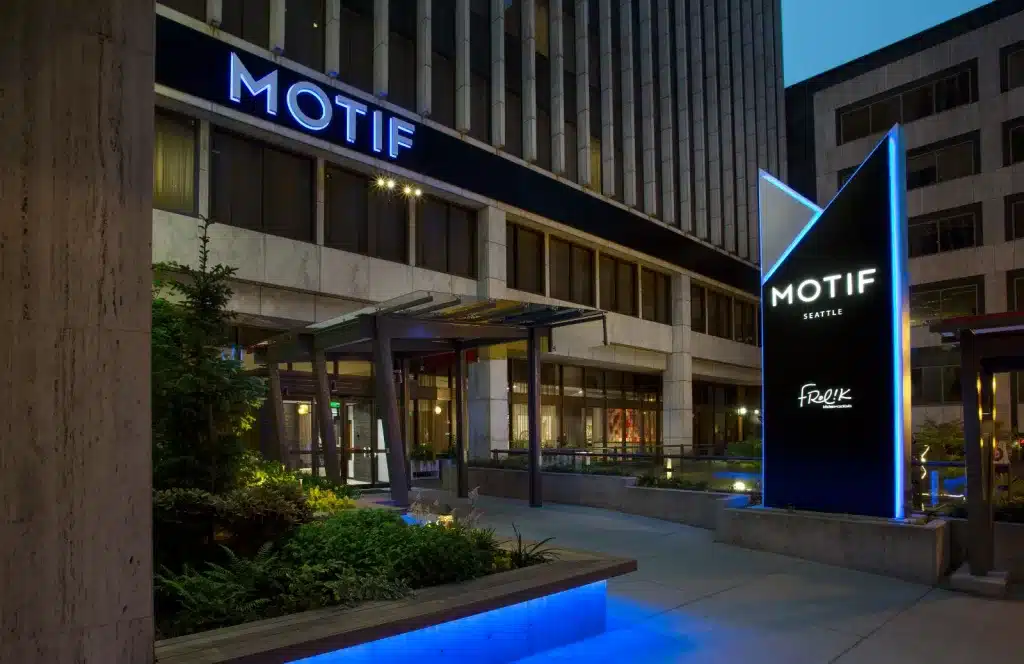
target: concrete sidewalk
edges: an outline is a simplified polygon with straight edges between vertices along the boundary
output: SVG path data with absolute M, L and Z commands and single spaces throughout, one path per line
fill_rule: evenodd
M 502 535 L 511 535 L 513 522 L 527 540 L 555 538 L 552 544 L 637 558 L 640 570 L 610 582 L 609 630 L 602 636 L 522 661 L 532 664 L 544 662 L 716 663 L 755 662 L 762 664 L 960 664 L 973 661 L 1024 662 L 1024 643 L 1016 632 L 1024 622 L 1024 600 L 986 600 L 873 575 L 714 543 L 710 532 L 676 524 L 600 510 L 553 504 L 534 510 L 522 502 L 482 497 L 476 506 L 483 512 L 481 525 L 494 528 Z

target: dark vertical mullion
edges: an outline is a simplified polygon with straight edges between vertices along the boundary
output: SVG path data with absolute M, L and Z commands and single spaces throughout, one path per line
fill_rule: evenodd
M 697 47 L 703 50 L 701 57 L 701 70 L 699 75 L 702 82 L 701 94 L 703 146 L 704 176 L 704 212 L 706 231 L 704 239 L 711 240 L 712 234 L 711 228 L 710 179 L 710 154 L 708 137 L 709 131 L 708 92 L 709 88 L 708 77 L 707 48 L 703 43 L 707 38 L 706 29 L 706 8 L 702 3 L 697 2 L 699 23 L 697 28 L 703 38 Z
M 690 106 L 690 110 L 687 114 L 688 150 L 687 168 L 689 185 L 690 231 L 693 235 L 698 236 L 697 209 L 696 205 L 695 158 L 695 143 L 697 139 L 694 122 L 694 114 L 692 106 L 692 91 L 688 88 L 686 93 L 690 96 L 686 103 Z M 688 42 L 688 49 L 693 48 L 692 41 L 691 11 L 680 8 L 683 13 L 684 29 Z M 692 58 L 688 50 L 685 66 L 687 81 L 694 81 L 694 75 Z M 676 4 L 672 2 L 674 11 Z

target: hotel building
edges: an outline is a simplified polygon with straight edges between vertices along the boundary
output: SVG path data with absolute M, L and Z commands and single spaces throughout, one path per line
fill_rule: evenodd
M 787 178 L 779 0 L 170 0 L 158 4 L 153 260 L 196 264 L 201 220 L 210 220 L 211 261 L 238 268 L 232 283 L 238 357 L 256 369 L 252 345 L 282 332 L 420 292 L 597 308 L 608 312 L 604 321 L 553 330 L 542 359 L 541 441 L 545 447 L 713 453 L 756 430 L 759 404 L 757 169 Z M 472 354 L 468 402 L 471 457 L 523 444 L 526 418 L 524 348 L 512 344 Z M 413 365 L 403 425 L 408 443 L 443 451 L 452 444 L 452 358 L 433 357 Z M 380 451 L 369 362 L 335 359 L 330 362 L 332 406 L 342 446 Z M 317 433 L 311 366 L 295 362 L 280 367 L 288 436 L 303 465 Z M 349 468 L 354 480 L 380 480 L 379 468 Z

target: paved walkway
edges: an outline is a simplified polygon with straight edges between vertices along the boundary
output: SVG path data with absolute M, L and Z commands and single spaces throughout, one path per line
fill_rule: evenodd
M 966 662 L 1024 662 L 1024 601 L 991 601 L 877 576 L 714 543 L 708 531 L 646 518 L 558 504 L 534 510 L 519 502 L 483 497 L 477 505 L 483 512 L 482 525 L 495 528 L 501 535 L 511 535 L 513 522 L 526 539 L 556 538 L 551 544 L 636 557 L 639 571 L 610 582 L 609 629 L 604 635 L 522 661 L 531 664 L 562 662 L 628 662 L 632 664 L 678 663 L 695 664 L 751 662 L 762 664 L 962 664 Z

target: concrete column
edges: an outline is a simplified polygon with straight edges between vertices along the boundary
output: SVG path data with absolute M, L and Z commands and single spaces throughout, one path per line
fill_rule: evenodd
M 673 333 L 672 352 L 669 356 L 663 379 L 663 391 L 662 438 L 667 453 L 691 454 L 693 450 L 692 413 L 692 357 L 690 351 L 690 278 L 684 275 L 674 275 L 672 279 L 672 317 Z
M 576 117 L 578 177 L 579 183 L 589 187 L 591 183 L 590 172 L 590 116 L 588 24 L 588 0 L 576 0 L 575 8 L 576 56 L 576 69 L 577 113 Z
M 153 0 L 96 0 L 92 2 L 18 0 L 4 3 L 0 23 L 0 90 L 5 92 L 0 135 L 0 313 L 0 562 L 0 661 L 21 664 L 87 663 L 146 664 L 153 663 L 151 394 L 150 381 L 154 64 Z
M 562 0 L 549 0 L 549 40 L 551 95 L 551 130 L 552 152 L 552 171 L 557 174 L 564 174 L 566 162 L 565 145 L 565 108 L 564 77 L 564 36 Z
M 674 133 L 673 110 L 673 90 L 671 32 L 672 26 L 669 0 L 657 0 L 657 20 L 654 24 L 657 28 L 657 45 L 659 56 L 659 69 L 657 73 L 659 82 L 659 115 L 658 138 L 661 150 L 661 159 L 657 167 L 661 175 L 661 218 L 666 224 L 676 225 L 676 205 L 673 148 Z
M 326 0 L 325 47 L 325 58 L 324 69 L 328 76 L 337 78 L 340 67 L 340 30 L 341 0 Z
M 651 18 L 651 0 L 637 0 L 639 4 L 639 38 L 640 42 L 641 110 L 642 125 L 641 130 L 643 165 L 643 211 L 653 215 L 657 213 L 657 186 L 654 111 L 653 66 L 653 48 Z
M 615 195 L 615 143 L 614 120 L 614 72 L 613 67 L 611 21 L 611 0 L 600 0 L 599 7 L 600 51 L 600 80 L 602 124 L 601 130 L 602 192 L 607 196 L 611 197 Z
M 637 206 L 635 142 L 635 123 L 633 69 L 632 0 L 619 0 L 620 30 L 620 67 L 622 135 L 623 139 L 622 151 L 623 157 L 623 200 L 626 205 Z
M 316 244 L 322 246 L 325 242 L 325 159 L 318 157 L 315 163 L 316 172 L 315 193 L 316 191 L 315 208 L 315 224 L 314 235 Z
M 209 220 L 210 214 L 210 204 L 211 200 L 210 191 L 211 125 L 208 120 L 200 120 L 199 124 L 198 185 L 197 189 L 198 193 L 197 207 L 200 218 Z
M 536 50 L 536 17 L 534 0 L 521 0 L 522 85 L 523 157 L 525 161 L 532 163 L 536 161 L 537 155 L 537 139 Z
M 286 21 L 285 17 L 286 11 L 286 0 L 270 0 L 270 37 L 269 42 L 271 51 L 279 55 L 283 53 L 285 48 L 285 43 Z
M 456 104 L 455 108 L 456 116 L 456 130 L 462 133 L 469 133 L 471 128 L 471 91 L 470 44 L 470 7 L 469 0 L 456 0 Z
M 379 97 L 387 97 L 389 89 L 389 64 L 388 60 L 389 44 L 389 0 L 374 0 L 373 17 L 373 82 L 374 94 Z
M 491 0 L 491 135 L 491 142 L 494 147 L 503 148 L 505 144 L 505 102 L 506 96 L 505 71 L 504 24 L 505 0 Z
M 509 441 L 508 370 L 505 348 L 482 348 L 477 361 L 469 366 L 469 389 L 470 459 L 489 459 L 491 449 L 508 449 Z M 506 283 L 506 215 L 502 209 L 487 206 L 478 213 L 478 295 L 491 298 L 504 298 Z
M 416 60 L 417 92 L 417 114 L 430 117 L 432 106 L 432 0 L 417 0 L 416 8 L 417 16 Z
M 412 197 L 408 197 L 407 220 L 407 261 L 409 265 L 415 266 L 417 259 L 417 219 L 418 213 L 417 199 Z
M 678 152 L 680 159 L 678 170 L 679 227 L 684 231 L 693 233 L 693 223 L 690 204 L 690 173 L 692 166 L 690 155 L 690 104 L 689 81 L 687 70 L 689 40 L 686 21 L 686 14 L 684 8 L 677 8 L 675 12 L 674 32 L 675 36 L 675 75 L 676 97 L 678 101 L 676 121 L 678 129 Z
M 215 27 L 219 27 L 222 23 L 223 9 L 223 0 L 206 0 L 206 17 L 209 24 Z

